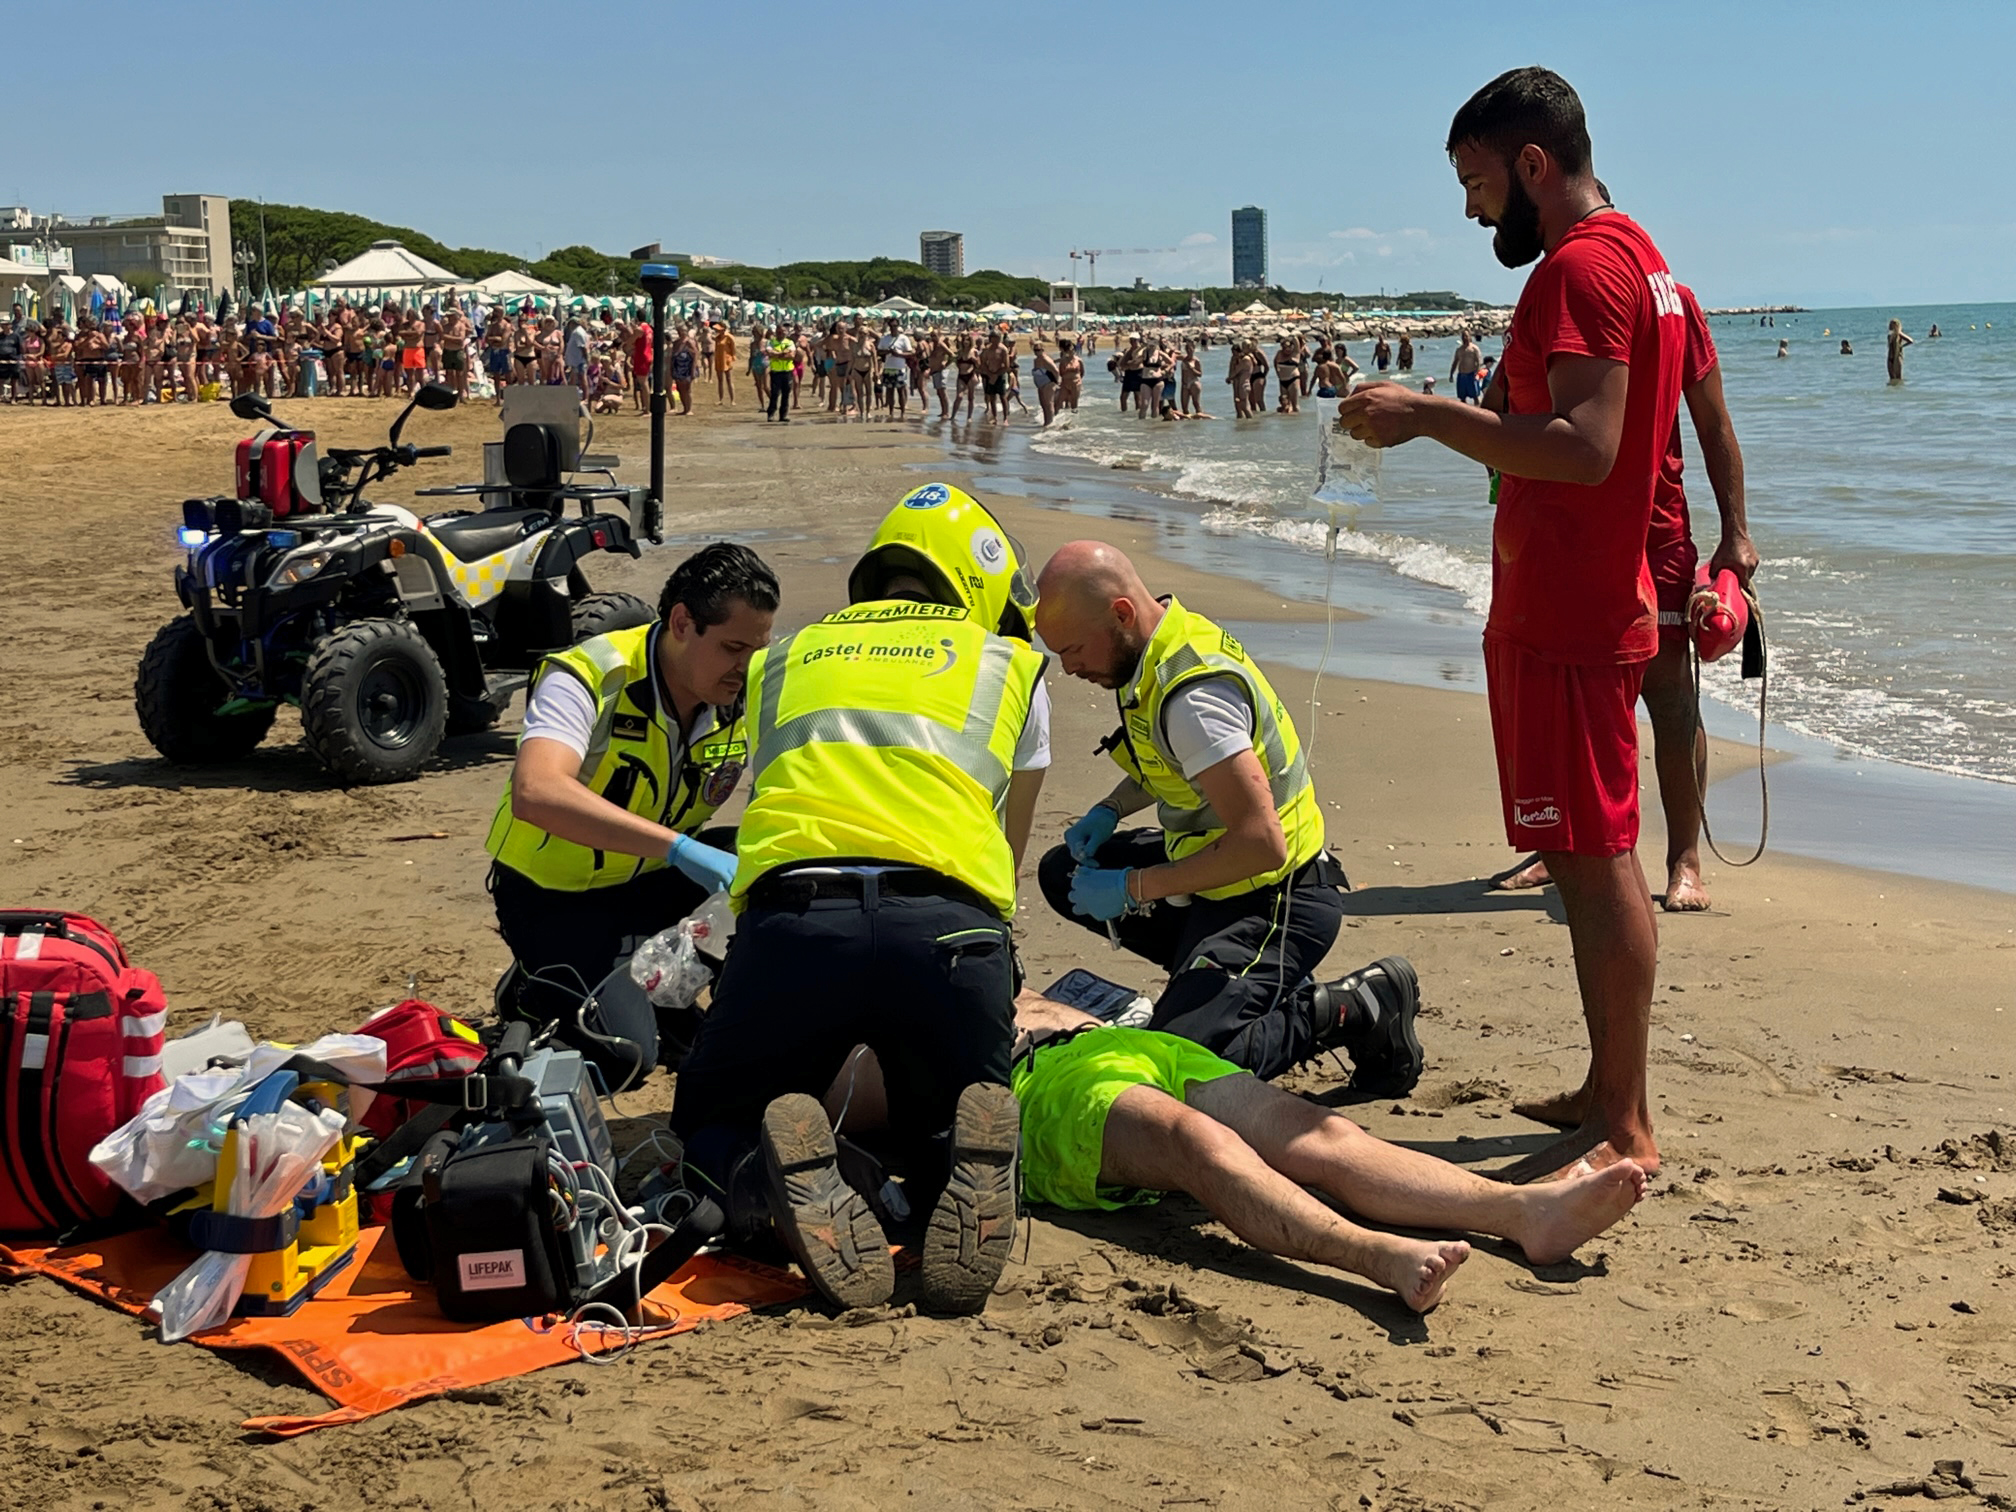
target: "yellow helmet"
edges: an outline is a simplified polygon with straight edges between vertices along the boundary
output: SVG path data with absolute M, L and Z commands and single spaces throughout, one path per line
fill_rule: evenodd
M 1037 596 L 1024 566 L 1024 550 L 975 499 L 953 486 L 933 482 L 908 492 L 878 527 L 867 551 L 849 574 L 849 601 L 857 603 L 884 597 L 888 581 L 897 574 L 913 574 L 932 588 L 934 601 L 964 611 L 986 630 L 1030 642 Z

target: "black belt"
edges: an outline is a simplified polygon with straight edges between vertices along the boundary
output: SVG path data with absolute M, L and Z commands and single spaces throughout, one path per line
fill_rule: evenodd
M 1332 853 L 1325 848 L 1288 879 L 1290 887 L 1313 885 L 1330 886 L 1346 892 L 1354 890 L 1345 871 Z
M 999 921 L 1000 910 L 978 891 L 943 874 L 923 868 L 899 867 L 876 871 L 777 870 L 766 874 L 748 888 L 747 901 L 758 907 L 801 910 L 817 899 L 844 899 L 872 907 L 879 896 L 888 895 L 917 898 L 934 898 L 966 904 Z

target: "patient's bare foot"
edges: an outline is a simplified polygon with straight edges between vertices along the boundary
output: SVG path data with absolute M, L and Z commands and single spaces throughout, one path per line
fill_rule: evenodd
M 1633 1160 L 1620 1159 L 1597 1170 L 1580 1161 L 1580 1168 L 1558 1179 L 1520 1189 L 1521 1209 L 1520 1232 L 1508 1235 L 1536 1265 L 1567 1259 L 1580 1245 L 1610 1227 L 1644 1196 L 1648 1176 Z
M 1470 1255 L 1471 1247 L 1466 1241 L 1423 1241 L 1382 1234 L 1374 1236 L 1366 1266 L 1359 1273 L 1395 1292 L 1414 1312 L 1427 1312 L 1439 1303 L 1448 1280 Z

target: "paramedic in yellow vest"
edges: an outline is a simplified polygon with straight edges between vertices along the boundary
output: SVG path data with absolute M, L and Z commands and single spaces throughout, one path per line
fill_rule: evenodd
M 958 490 L 937 482 L 912 490 L 889 515 L 849 578 L 849 606 L 779 641 L 751 664 L 748 689 L 752 792 L 741 822 L 733 895 L 744 909 L 710 1008 L 678 1079 L 671 1123 L 689 1162 L 727 1192 L 731 1234 L 772 1226 L 825 1299 L 841 1308 L 887 1302 L 895 1280 L 881 1217 L 839 1174 L 836 1136 L 819 1099 L 874 1049 L 892 1128 L 911 1157 L 907 1208 L 926 1223 L 921 1250 L 921 1300 L 936 1312 L 967 1313 L 981 1309 L 1008 1255 L 1015 1225 L 1018 1116 L 1009 1083 L 1016 975 L 1010 939 L 1018 867 L 1049 756 L 1045 659 L 1029 648 L 1032 599 L 1016 545 L 982 506 Z
M 560 1025 L 562 1038 L 596 1060 L 610 1089 L 641 1078 L 658 1057 L 672 1065 L 692 1036 L 683 1019 L 658 1014 L 657 1054 L 638 1057 L 624 1044 L 598 1042 L 579 1022 L 580 1000 L 643 940 L 677 923 L 733 879 L 733 830 L 707 830 L 707 820 L 730 798 L 749 759 L 741 711 L 749 662 L 768 641 L 780 594 L 776 576 L 755 553 L 740 545 L 714 543 L 691 555 L 669 575 L 654 622 L 597 636 L 545 659 L 534 676 L 512 777 L 496 808 L 486 846 L 494 861 L 489 880 L 501 933 L 517 959 L 517 989 L 499 992 L 502 1012 Z
M 1267 679 L 1235 638 L 1173 598 L 1153 597 L 1126 555 L 1105 543 L 1081 540 L 1058 549 L 1039 577 L 1038 633 L 1066 672 L 1114 691 L 1120 724 L 1104 746 L 1123 772 L 1112 792 L 1072 825 L 1038 865 L 1040 887 L 1056 912 L 1170 972 L 1149 1027 L 1188 1038 L 1266 1080 L 1333 1048 L 1352 1056 L 1354 1089 L 1380 1096 L 1402 1096 L 1416 1085 L 1424 1062 L 1414 1028 L 1419 988 L 1411 964 L 1391 956 L 1327 984 L 1313 978 L 1341 928 L 1344 873 L 1326 849 L 1323 820 L 1296 729 Z M 1119 831 L 1120 821 L 1153 804 L 1160 827 Z

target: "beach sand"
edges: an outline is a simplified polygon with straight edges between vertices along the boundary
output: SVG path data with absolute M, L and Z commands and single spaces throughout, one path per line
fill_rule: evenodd
M 1428 1317 L 1352 1279 L 1264 1257 L 1236 1242 L 1185 1198 L 1112 1216 L 1039 1215 L 984 1316 L 961 1320 L 783 1310 L 650 1346 L 616 1367 L 571 1366 L 276 1445 L 239 1430 L 248 1415 L 321 1409 L 282 1367 L 156 1344 L 136 1322 L 37 1279 L 0 1298 L 0 1505 L 48 1509 L 559 1508 L 1141 1508 L 1824 1507 L 1962 1458 L 1980 1493 L 2016 1497 L 2016 1146 L 1979 1137 L 2015 1129 L 2016 899 L 1775 855 L 1745 873 L 1710 864 L 1715 913 L 1664 919 L 1652 1045 L 1652 1096 L 1667 1167 L 1636 1212 L 1569 1262 L 1537 1269 L 1487 1241 Z M 349 793 L 331 786 L 281 725 L 252 761 L 222 772 L 173 771 L 145 745 L 131 707 L 132 670 L 149 635 L 170 616 L 178 499 L 226 487 L 240 422 L 212 406 L 176 411 L 0 412 L 0 527 L 8 591 L 0 601 L 0 890 L 12 905 L 67 906 L 104 919 L 168 986 L 175 1033 L 219 1011 L 279 1039 L 344 1029 L 409 991 L 480 1018 L 506 956 L 492 928 L 480 842 L 508 769 L 515 714 L 497 734 L 456 740 L 421 782 Z M 1478 879 L 1505 864 L 1484 701 L 1462 693 L 1327 679 L 1312 723 L 1307 672 L 1274 673 L 1309 742 L 1333 845 L 1358 887 L 1329 966 L 1341 971 L 1397 951 L 1420 968 L 1428 1073 L 1412 1099 L 1345 1107 L 1376 1133 L 1488 1171 L 1554 1137 L 1509 1113 L 1509 1096 L 1572 1083 L 1586 1054 L 1566 932 L 1553 894 L 1487 895 Z M 781 572 L 786 630 L 834 607 L 871 524 L 940 452 L 915 426 L 767 426 L 701 402 L 698 416 L 670 424 L 668 550 L 590 564 L 597 586 L 655 594 L 680 549 L 720 536 L 749 540 Z M 1061 678 L 1038 848 L 1110 785 L 1107 694 Z M 1154 970 L 1049 917 L 1030 858 L 1019 927 L 1033 985 L 1080 964 L 1153 991 Z M 1158 562 L 1152 522 L 1107 527 L 1155 584 L 1220 619 L 1306 615 L 1245 585 Z M 415 417 L 407 439 L 460 453 L 404 475 L 415 486 L 474 477 L 491 409 Z M 384 403 L 301 405 L 325 443 L 371 444 L 393 412 Z M 1067 514 L 992 500 L 1035 557 L 1087 527 Z M 629 1139 L 670 1103 L 663 1075 L 616 1110 Z M 624 416 L 598 433 L 642 477 L 645 422 Z M 1341 1068 L 1312 1064 L 1287 1084 L 1336 1102 Z M 1648 800 L 1644 864 L 1661 875 L 1657 804 Z

